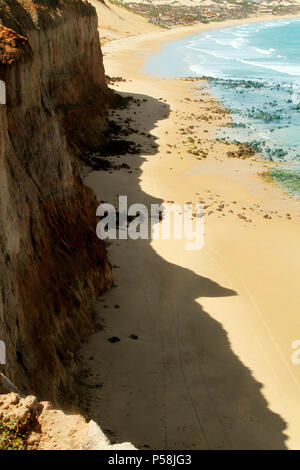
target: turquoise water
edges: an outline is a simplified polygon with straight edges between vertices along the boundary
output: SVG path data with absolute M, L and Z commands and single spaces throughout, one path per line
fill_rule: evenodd
M 167 44 L 161 51 L 147 60 L 144 71 L 160 77 L 210 76 L 210 85 L 213 93 L 231 113 L 233 118 L 233 125 L 217 132 L 218 139 L 250 143 L 268 159 L 275 162 L 286 162 L 280 172 L 273 175 L 289 190 L 300 193 L 300 182 L 298 191 L 295 187 L 295 173 L 300 180 L 300 18 L 242 25 L 234 27 L 209 31 Z M 293 179 L 293 185 L 289 187 L 289 178 Z

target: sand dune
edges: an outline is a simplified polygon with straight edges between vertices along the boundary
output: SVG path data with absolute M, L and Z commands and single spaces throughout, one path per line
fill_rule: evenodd
M 102 2 L 101 0 L 89 0 L 92 5 L 96 8 L 99 20 L 99 31 L 102 44 L 110 40 L 116 39 L 148 32 L 161 30 L 158 26 L 151 24 L 147 19 L 137 15 L 121 7 L 106 0 Z

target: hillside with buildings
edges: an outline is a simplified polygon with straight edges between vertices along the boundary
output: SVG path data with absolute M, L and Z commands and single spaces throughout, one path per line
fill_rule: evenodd
M 161 0 L 118 0 L 118 3 L 138 13 L 147 17 L 152 23 L 163 26 L 168 27 L 176 25 L 192 24 L 199 21 L 204 23 L 232 19 L 239 19 L 252 17 L 258 15 L 275 15 L 296 14 L 300 9 L 300 0 L 287 0 L 283 1 L 273 0 L 178 0 L 171 1 Z

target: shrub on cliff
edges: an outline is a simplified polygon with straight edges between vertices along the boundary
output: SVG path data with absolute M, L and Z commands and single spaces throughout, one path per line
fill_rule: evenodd
M 4 422 L 0 419 L 0 450 L 30 450 L 27 444 L 26 438 L 27 438 L 26 434 L 19 429 L 19 425 L 17 420 L 12 420 L 8 422 Z

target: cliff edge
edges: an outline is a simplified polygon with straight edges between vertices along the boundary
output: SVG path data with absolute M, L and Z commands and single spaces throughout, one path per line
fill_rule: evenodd
M 97 296 L 111 285 L 112 277 L 103 242 L 98 240 L 95 233 L 95 214 L 96 202 L 93 192 L 83 185 L 80 174 L 80 154 L 87 149 L 98 148 L 106 128 L 106 114 L 110 99 L 110 92 L 106 85 L 95 8 L 88 3 L 80 0 L 0 0 L 0 79 L 6 83 L 7 104 L 0 106 L 0 339 L 5 342 L 7 359 L 3 372 L 23 392 L 35 393 L 41 399 L 51 400 L 55 403 L 75 400 L 70 379 L 70 371 L 74 365 L 74 353 L 82 340 L 93 331 L 93 302 Z

